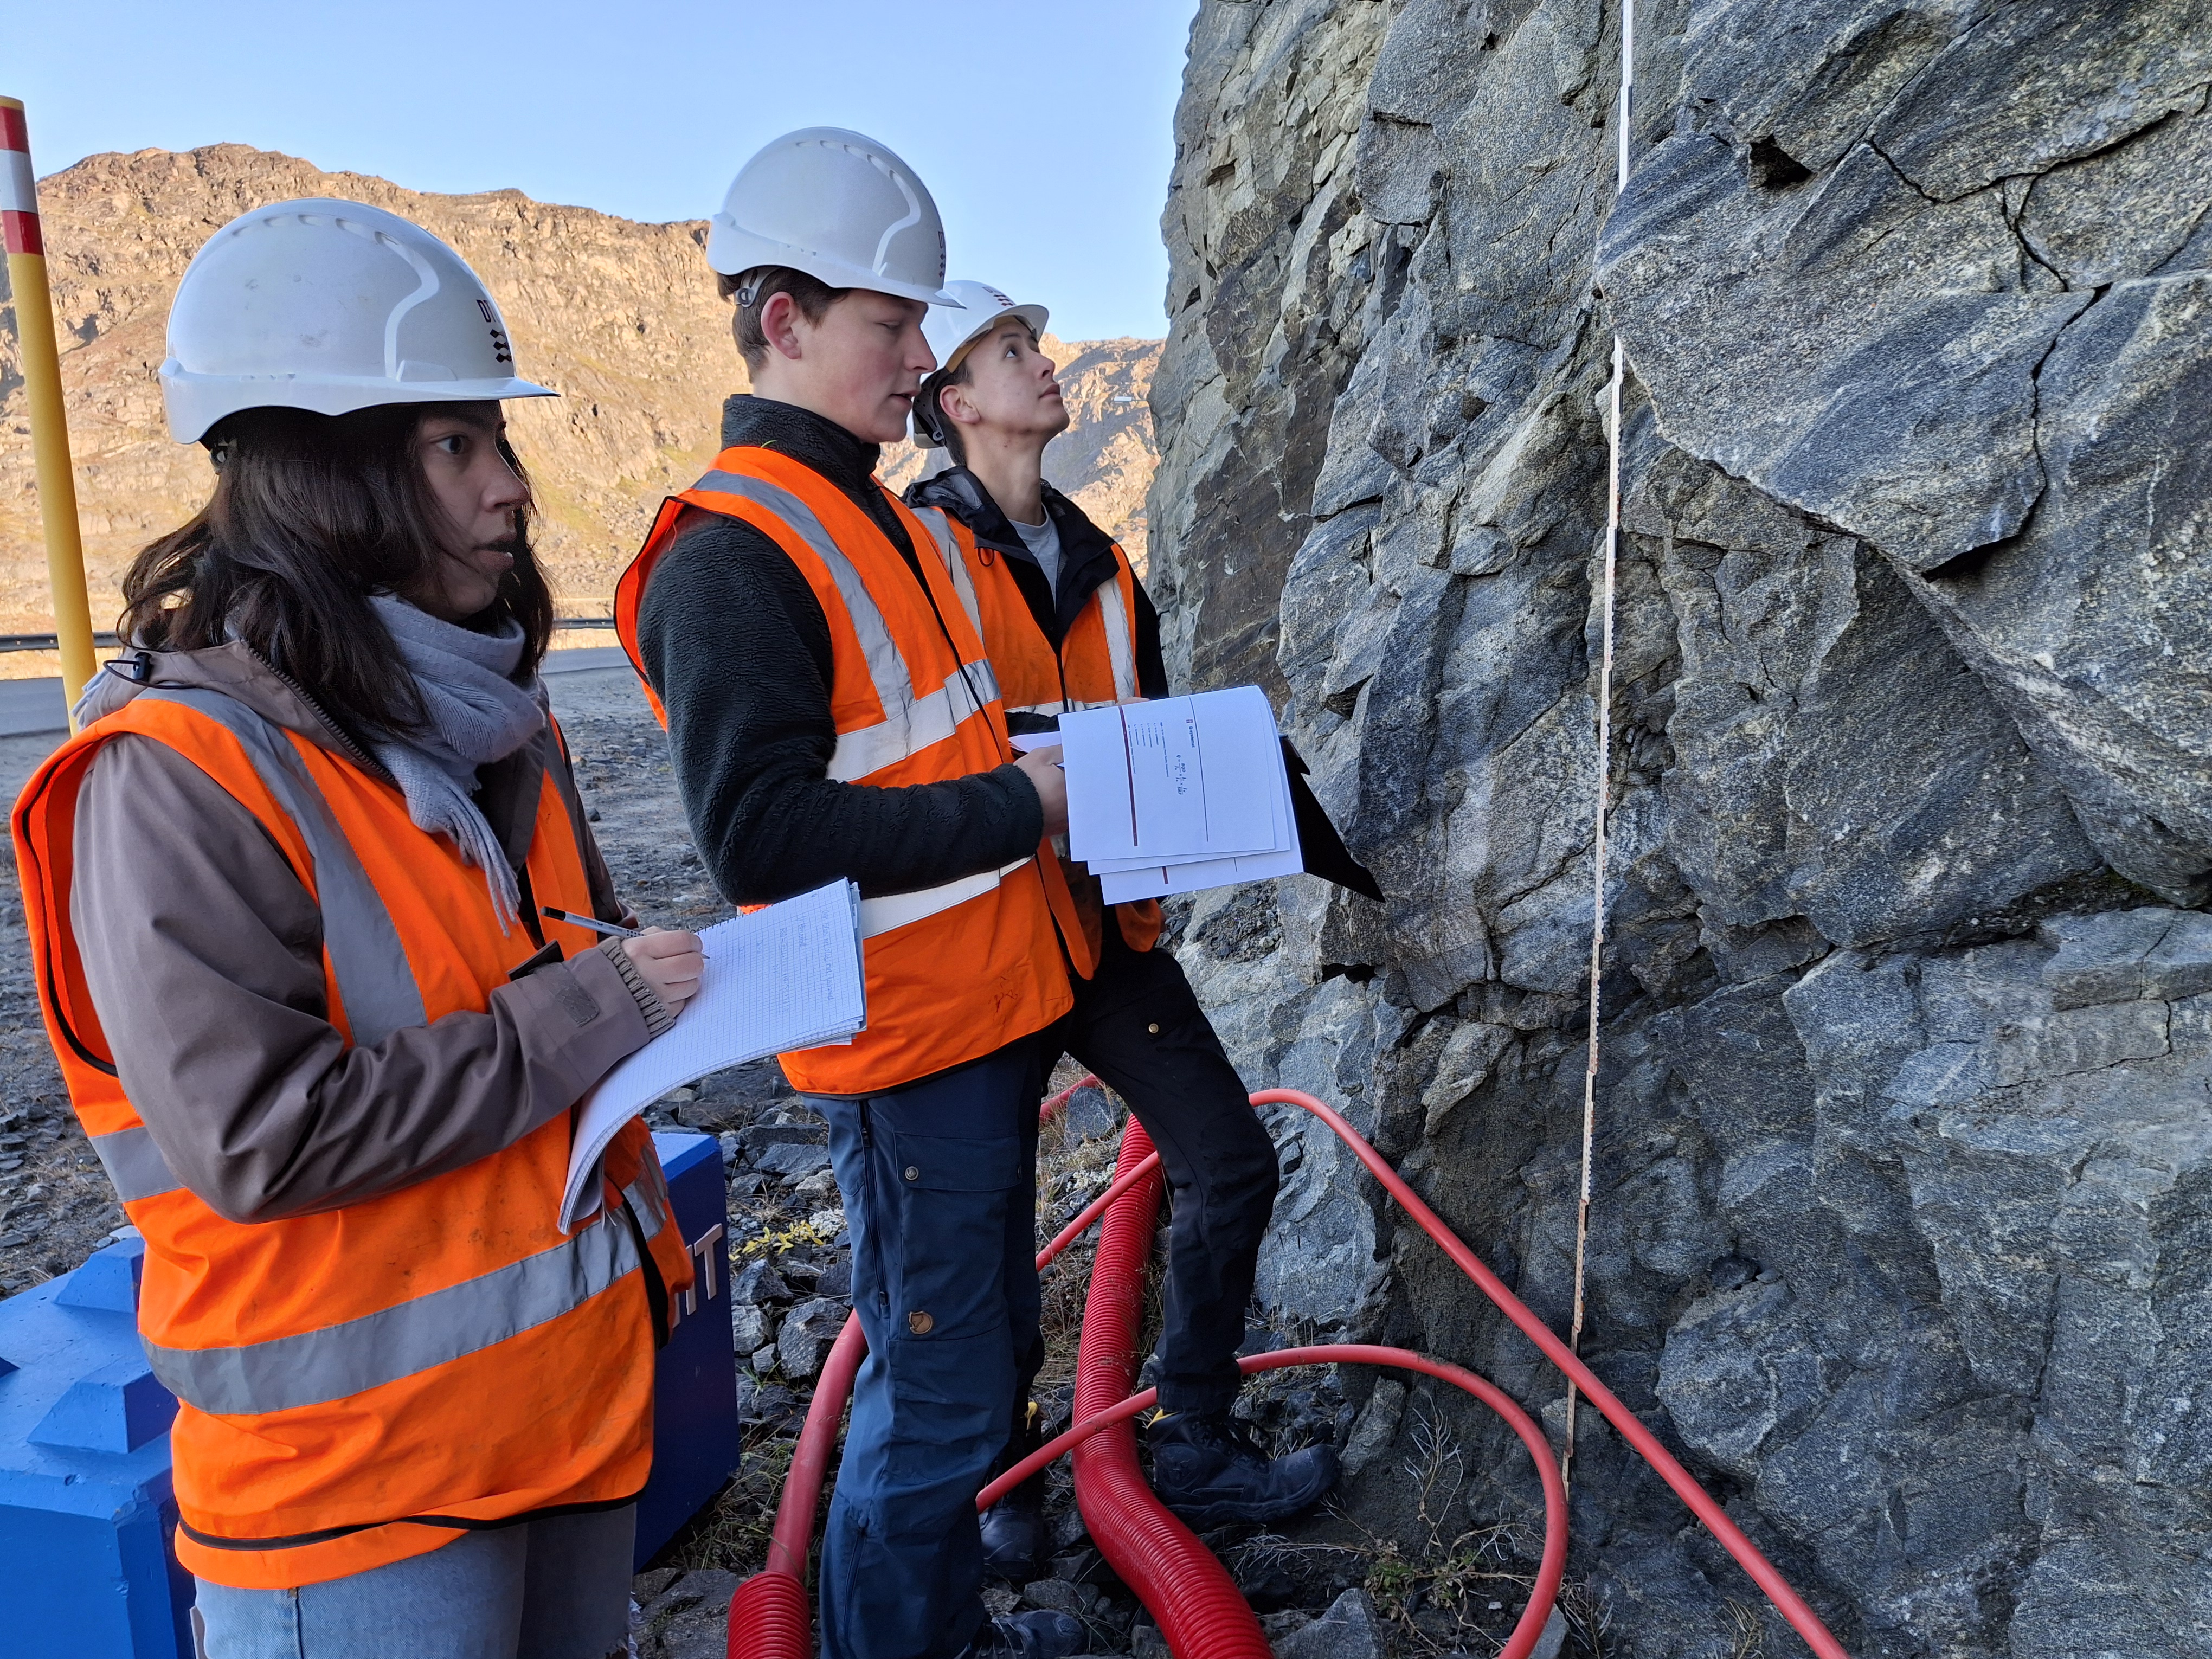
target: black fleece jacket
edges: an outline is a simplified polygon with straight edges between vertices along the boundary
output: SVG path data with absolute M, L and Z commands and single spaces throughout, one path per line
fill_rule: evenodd
M 1005 865 L 1036 849 L 1042 835 L 1042 809 L 1030 781 L 1012 764 L 951 781 L 893 788 L 834 781 L 826 775 L 836 738 L 829 693 L 835 669 L 828 623 L 806 579 L 773 539 L 746 523 L 693 509 L 655 568 L 640 609 L 639 642 L 648 677 L 667 710 L 673 767 L 696 845 L 719 890 L 733 903 L 771 902 L 847 876 L 868 896 L 923 889 Z M 870 514 L 920 577 L 915 551 L 873 475 L 880 450 L 810 410 L 741 394 L 725 404 L 723 444 L 772 447 L 813 469 Z

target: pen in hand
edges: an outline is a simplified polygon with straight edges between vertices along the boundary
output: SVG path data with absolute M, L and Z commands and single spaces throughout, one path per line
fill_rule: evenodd
M 545 918 L 625 941 L 625 955 L 672 1012 L 680 1010 L 699 989 L 699 969 L 682 966 L 687 956 L 702 965 L 707 955 L 696 935 L 688 932 L 631 927 L 545 904 L 539 908 Z
M 646 930 L 606 922 L 592 917 L 546 905 L 540 908 L 543 915 L 556 921 L 578 927 L 609 936 L 624 939 L 644 938 Z M 702 960 L 706 959 L 706 953 L 702 950 Z
M 556 921 L 581 927 L 605 935 L 627 939 L 642 937 L 643 930 L 601 921 L 591 916 L 574 913 L 552 906 L 541 906 L 542 915 Z

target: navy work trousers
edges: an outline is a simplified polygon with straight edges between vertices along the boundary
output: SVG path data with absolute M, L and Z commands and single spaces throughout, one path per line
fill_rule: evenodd
M 1273 1146 L 1178 962 L 1164 948 L 1139 952 L 1128 949 L 1110 912 L 1106 918 L 1100 966 L 1091 981 L 1076 982 L 1076 1006 L 1043 1036 L 1046 1068 L 1064 1051 L 1100 1078 L 1127 1103 L 1160 1152 L 1172 1206 L 1159 1349 L 1158 1405 L 1169 1413 L 1227 1411 L 1242 1383 L 1235 1357 L 1243 1342 L 1261 1239 L 1270 1219 L 1280 1176 Z
M 981 1553 L 975 1499 L 1006 1440 L 1018 1382 L 1042 1361 L 1039 1285 L 1035 1267 L 1035 1160 L 1042 1080 L 1036 1039 L 1026 1038 L 957 1071 L 896 1091 L 863 1099 L 813 1098 L 830 1124 L 830 1146 L 851 1238 L 854 1299 L 870 1349 L 859 1375 L 822 1553 L 820 1613 L 823 1659 L 951 1659 L 984 1626 Z

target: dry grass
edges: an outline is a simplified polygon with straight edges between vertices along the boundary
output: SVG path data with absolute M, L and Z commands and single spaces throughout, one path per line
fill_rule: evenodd
M 1729 1659 L 1767 1659 L 1765 1626 L 1753 1608 L 1731 1597 L 1727 1603 L 1731 1629 L 1729 1634 L 1732 1641 Z
M 713 1505 L 665 1547 L 659 1559 L 663 1565 L 690 1570 L 718 1568 L 744 1577 L 758 1571 L 764 1563 L 781 1489 L 797 1443 L 794 1438 L 761 1436 L 743 1448 L 738 1471 Z

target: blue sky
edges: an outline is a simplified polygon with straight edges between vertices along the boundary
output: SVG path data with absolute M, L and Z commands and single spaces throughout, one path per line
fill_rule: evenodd
M 586 3 L 381 0 L 373 7 L 308 0 L 110 1 L 94 10 L 58 3 L 14 7 L 0 48 L 0 92 L 25 100 L 36 167 L 49 173 L 94 152 L 240 142 L 427 191 L 460 192 L 514 186 L 533 197 L 652 221 L 707 216 L 744 156 L 776 132 L 811 124 L 854 126 L 888 142 L 927 179 L 946 219 L 952 276 L 983 279 L 1048 305 L 1063 338 L 1162 335 L 1165 263 L 1157 227 L 1173 153 L 1171 122 L 1195 0 L 834 0 L 799 4 Z

